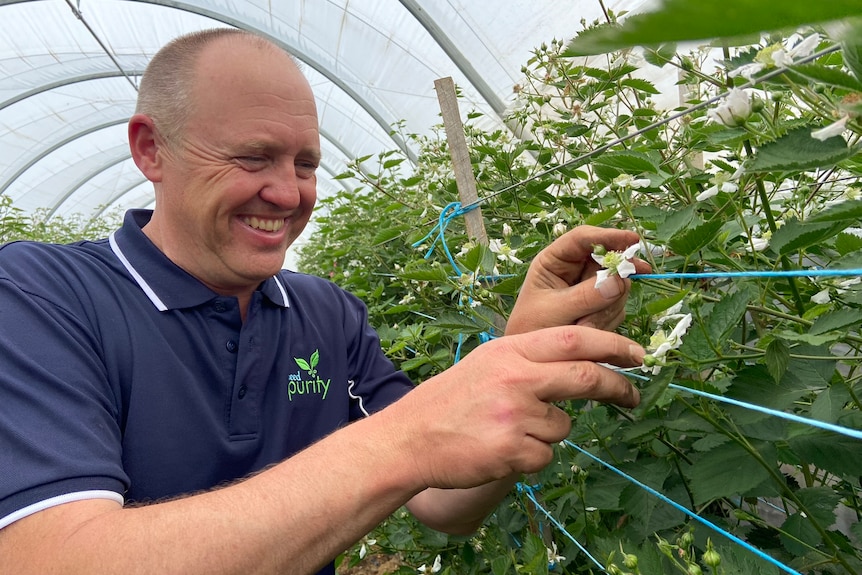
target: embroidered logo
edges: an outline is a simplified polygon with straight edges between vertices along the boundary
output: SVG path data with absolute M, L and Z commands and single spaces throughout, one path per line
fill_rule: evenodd
M 330 379 L 324 380 L 318 375 L 317 366 L 319 362 L 319 350 L 315 350 L 308 360 L 301 358 L 294 358 L 295 363 L 300 369 L 294 373 L 289 375 L 287 386 L 287 392 L 289 401 L 293 401 L 294 396 L 303 395 L 320 395 L 322 400 L 325 400 L 331 380 Z

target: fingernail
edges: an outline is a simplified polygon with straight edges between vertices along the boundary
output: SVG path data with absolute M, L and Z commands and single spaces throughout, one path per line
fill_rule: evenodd
M 646 353 L 643 347 L 639 345 L 633 344 L 629 348 L 631 357 L 634 362 L 641 364 L 643 363 L 643 359 Z
M 602 296 L 608 299 L 613 299 L 618 297 L 621 293 L 620 281 L 615 277 L 610 277 L 599 285 L 598 289 Z

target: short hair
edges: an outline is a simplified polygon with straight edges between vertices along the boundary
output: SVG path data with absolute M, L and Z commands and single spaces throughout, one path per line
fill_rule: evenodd
M 135 113 L 146 114 L 152 118 L 163 138 L 171 145 L 176 144 L 187 121 L 191 114 L 193 105 L 192 96 L 198 58 L 205 48 L 223 38 L 248 39 L 262 46 L 267 46 L 279 50 L 283 49 L 266 39 L 251 32 L 234 28 L 216 28 L 192 32 L 174 39 L 158 51 L 149 63 L 140 81 Z M 296 59 L 290 54 L 285 52 L 296 65 Z

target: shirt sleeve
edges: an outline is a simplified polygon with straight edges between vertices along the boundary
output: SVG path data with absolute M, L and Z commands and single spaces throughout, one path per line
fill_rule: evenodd
M 41 290 L 29 279 L 23 288 L 7 276 L 0 276 L 0 355 L 3 363 L 0 376 L 0 526 L 20 517 L 23 509 L 37 511 L 52 502 L 60 503 L 77 498 L 111 498 L 121 501 L 129 479 L 122 470 L 121 434 L 116 391 L 108 381 L 100 352 L 99 334 L 87 321 L 86 306 L 73 295 L 61 297 L 65 302 L 52 301 L 46 292 L 63 293 L 62 289 Z
M 349 342 L 348 359 L 351 370 L 349 385 L 349 393 L 355 401 L 351 411 L 351 419 L 357 419 L 382 409 L 401 398 L 415 386 L 403 371 L 397 370 L 382 349 L 378 334 L 369 323 L 367 309 L 363 302 L 348 292 L 342 292 L 345 299 L 345 330 L 354 336 Z

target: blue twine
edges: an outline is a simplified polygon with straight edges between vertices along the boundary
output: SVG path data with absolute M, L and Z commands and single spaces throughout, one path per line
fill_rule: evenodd
M 453 202 L 444 207 L 439 216 L 438 222 L 426 236 L 413 244 L 414 248 L 419 246 L 437 233 L 431 245 L 424 258 L 428 259 L 433 252 L 438 240 L 448 260 L 456 273 L 460 276 L 462 273 L 452 255 L 445 240 L 445 231 L 452 219 L 456 217 L 464 214 L 478 207 L 478 205 L 471 205 L 466 207 L 462 207 L 460 202 Z
M 780 270 L 772 270 L 760 271 L 756 270 L 744 271 L 737 271 L 685 272 L 652 273 L 628 275 L 629 279 L 696 279 L 719 278 L 760 277 L 818 277 L 857 276 L 862 275 L 862 268 L 841 270 L 835 269 Z
M 581 550 L 602 572 L 607 573 L 604 567 L 581 543 L 577 541 L 557 519 L 547 510 L 540 504 L 533 492 L 541 486 L 532 486 L 519 482 L 516 485 L 517 491 L 527 496 L 535 506 L 537 510 L 541 511 L 551 522 Z
M 695 520 L 710 528 L 758 556 L 762 559 L 776 566 L 780 569 L 792 575 L 802 575 L 802 574 L 777 560 L 715 524 L 693 512 L 657 491 L 578 446 L 567 439 L 564 443 L 614 472 Z
M 678 390 L 687 392 L 720 402 L 730 404 L 776 417 L 845 435 L 855 439 L 862 439 L 862 431 L 816 420 L 750 403 L 726 397 L 713 394 L 677 384 L 671 383 L 668 387 Z M 642 375 L 619 369 L 620 373 L 639 379 L 646 380 L 651 378 Z

